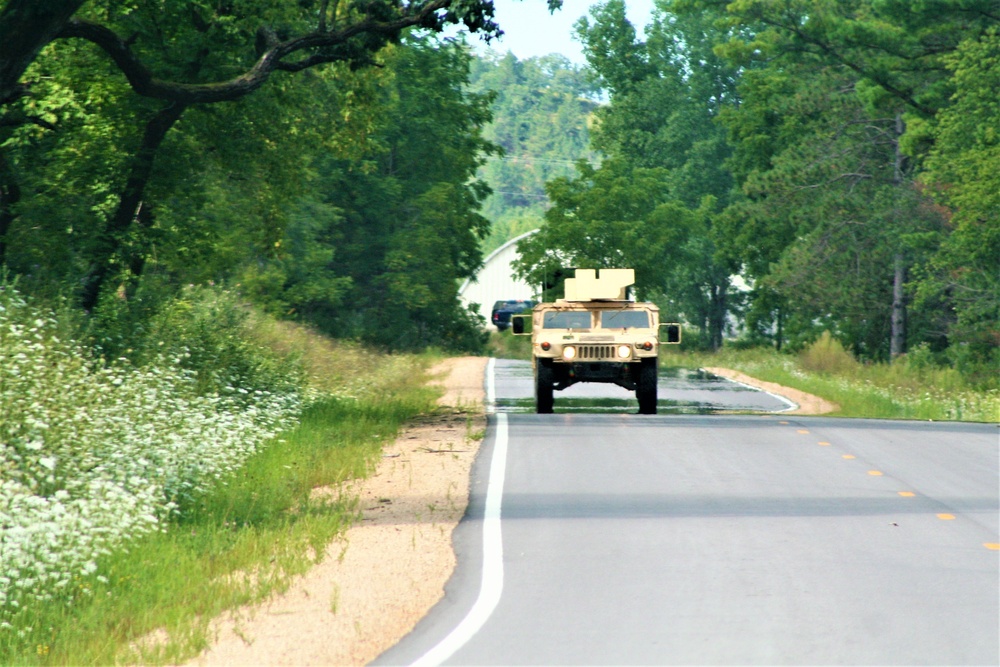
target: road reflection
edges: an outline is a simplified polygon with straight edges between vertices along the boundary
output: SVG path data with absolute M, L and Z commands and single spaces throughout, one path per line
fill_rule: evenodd
M 666 414 L 774 413 L 790 409 L 791 404 L 775 396 L 715 375 L 703 370 L 679 367 L 661 367 L 659 371 L 657 413 Z M 581 383 L 555 393 L 555 413 L 635 413 L 639 408 L 634 394 L 614 385 L 595 383 Z M 533 375 L 530 362 L 498 359 L 496 367 L 496 411 L 512 413 L 530 413 L 535 411 L 532 385 Z

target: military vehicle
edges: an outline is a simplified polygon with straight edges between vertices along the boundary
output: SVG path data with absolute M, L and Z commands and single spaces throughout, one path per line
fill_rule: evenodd
M 599 274 L 595 269 L 576 269 L 574 278 L 565 279 L 565 298 L 536 305 L 530 315 L 512 316 L 512 330 L 515 335 L 532 335 L 536 413 L 553 412 L 555 390 L 562 390 L 579 382 L 613 383 L 637 394 L 640 414 L 655 414 L 657 409 L 658 352 L 660 344 L 680 344 L 680 324 L 659 324 L 659 310 L 656 304 L 630 301 L 627 288 L 634 283 L 634 269 L 602 269 Z M 665 341 L 660 340 L 660 328 L 666 331 Z

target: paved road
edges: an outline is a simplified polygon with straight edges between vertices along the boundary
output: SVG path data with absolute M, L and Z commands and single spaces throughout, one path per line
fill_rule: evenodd
M 459 565 L 443 600 L 408 638 L 376 660 L 376 664 L 529 665 L 746 664 L 999 664 L 1000 647 L 998 430 L 996 426 L 749 415 L 634 414 L 570 412 L 545 416 L 519 412 L 516 402 L 495 417 L 475 469 L 469 515 L 456 532 Z M 501 367 L 496 379 L 499 405 L 525 391 L 523 386 L 500 378 L 517 375 Z M 661 399 L 672 400 L 671 391 L 661 384 Z

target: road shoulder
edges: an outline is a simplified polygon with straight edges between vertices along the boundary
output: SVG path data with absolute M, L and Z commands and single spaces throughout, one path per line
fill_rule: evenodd
M 743 373 L 730 369 L 715 367 L 704 367 L 703 370 L 718 376 L 737 381 L 752 387 L 766 391 L 783 397 L 795 403 L 798 407 L 783 414 L 812 415 L 821 415 L 840 411 L 840 405 L 814 395 L 774 383 L 759 380 Z
M 431 370 L 433 382 L 445 388 L 439 413 L 412 424 L 386 449 L 375 473 L 348 490 L 338 489 L 329 492 L 358 494 L 363 519 L 347 531 L 345 536 L 329 545 L 324 559 L 283 593 L 264 604 L 232 613 L 214 623 L 213 633 L 218 638 L 210 649 L 188 664 L 195 665 L 365 665 L 405 636 L 441 597 L 456 563 L 450 536 L 467 508 L 470 473 L 485 427 L 483 381 L 487 359 L 480 357 L 449 358 Z

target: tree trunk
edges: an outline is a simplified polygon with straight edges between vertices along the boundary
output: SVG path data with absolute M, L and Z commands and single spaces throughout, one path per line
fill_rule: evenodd
M 23 73 L 40 52 L 65 26 L 80 7 L 84 4 L 86 0 L 10 0 L 0 13 L 0 106 L 16 98 L 21 94 L 19 82 Z
M 712 349 L 716 351 L 722 347 L 726 313 L 726 299 L 727 289 L 725 285 L 714 284 L 711 288 L 710 321 L 709 320 L 710 332 L 710 341 Z
M 128 178 L 117 209 L 98 239 L 89 270 L 83 281 L 81 304 L 85 310 L 90 311 L 97 305 L 102 287 L 114 270 L 115 260 L 120 251 L 126 233 L 139 214 L 145 190 L 151 176 L 156 153 L 168 132 L 179 119 L 188 106 L 182 104 L 172 103 L 156 114 L 147 124 L 141 144 L 130 165 Z
M 905 289 L 907 269 L 903 252 L 897 252 L 894 256 L 893 296 L 890 320 L 891 329 L 890 334 L 890 360 L 894 359 L 906 352 L 907 342 L 907 311 Z
M 776 321 L 776 349 L 779 353 L 782 350 L 783 342 L 784 309 L 779 305 L 777 312 Z
M 905 260 L 902 250 L 897 250 L 894 256 L 894 270 L 893 297 L 891 317 L 890 359 L 894 359 L 905 352 L 906 346 L 906 308 L 904 288 L 906 280 L 906 269 Z M 899 140 L 905 130 L 905 126 L 901 112 L 896 116 L 895 139 L 895 157 L 893 181 L 894 188 L 902 188 L 904 184 L 905 155 L 900 151 Z
M 0 267 L 5 264 L 8 245 L 6 237 L 15 218 L 14 206 L 20 199 L 20 188 L 7 160 L 0 149 Z

